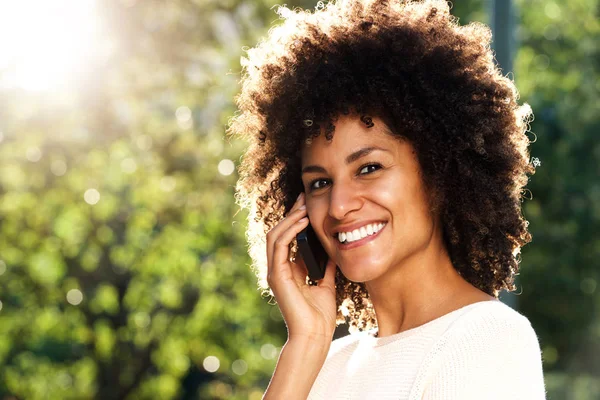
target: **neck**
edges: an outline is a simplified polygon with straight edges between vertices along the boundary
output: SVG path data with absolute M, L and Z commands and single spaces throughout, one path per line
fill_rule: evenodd
M 474 302 L 495 299 L 465 281 L 454 268 L 447 252 L 440 240 L 432 243 L 421 252 L 414 255 L 376 280 L 367 282 L 366 286 L 375 310 L 378 324 L 378 336 L 383 337 L 405 331 L 419 326 L 461 307 Z

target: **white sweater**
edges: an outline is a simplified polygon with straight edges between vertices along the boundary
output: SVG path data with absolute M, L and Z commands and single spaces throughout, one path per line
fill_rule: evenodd
M 500 301 L 484 301 L 468 305 L 418 327 L 390 336 L 378 338 L 367 332 L 349 335 L 333 342 L 324 365 L 315 381 L 308 398 L 314 400 L 352 399 L 405 400 L 545 400 L 545 391 L 540 348 L 537 337 L 528 319 Z

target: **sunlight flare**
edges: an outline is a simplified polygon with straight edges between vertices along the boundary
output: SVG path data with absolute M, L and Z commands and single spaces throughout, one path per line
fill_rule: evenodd
M 98 48 L 100 26 L 95 0 L 20 0 L 0 3 L 0 88 L 20 88 L 30 91 L 45 91 L 69 84 L 69 80 L 86 69 Z

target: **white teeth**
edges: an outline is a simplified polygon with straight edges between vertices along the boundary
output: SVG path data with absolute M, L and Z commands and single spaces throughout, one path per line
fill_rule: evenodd
M 384 222 L 377 224 L 369 224 L 353 231 L 349 232 L 338 232 L 338 238 L 340 242 L 344 243 L 344 242 L 348 243 L 359 240 L 367 236 L 375 234 L 385 226 Z

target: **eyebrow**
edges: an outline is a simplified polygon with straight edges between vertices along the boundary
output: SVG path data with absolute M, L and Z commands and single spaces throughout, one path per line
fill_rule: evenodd
M 388 150 L 380 147 L 374 146 L 366 147 L 358 150 L 347 156 L 345 160 L 346 164 L 350 164 L 367 155 L 376 150 L 384 151 L 387 152 L 391 152 Z M 316 165 L 307 165 L 302 170 L 302 174 L 316 172 L 324 173 L 327 171 L 322 166 Z

